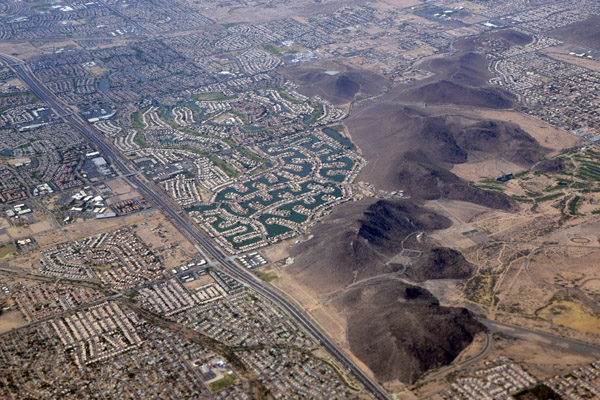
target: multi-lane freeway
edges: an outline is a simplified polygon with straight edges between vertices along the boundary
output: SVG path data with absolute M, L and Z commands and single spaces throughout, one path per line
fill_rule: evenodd
M 206 236 L 198 230 L 193 222 L 181 215 L 179 208 L 167 200 L 156 190 L 149 188 L 151 184 L 138 177 L 128 164 L 90 125 L 76 114 L 42 84 L 22 61 L 8 55 L 0 54 L 0 59 L 6 62 L 23 82 L 30 88 L 32 92 L 53 109 L 55 113 L 78 130 L 82 135 L 95 145 L 114 166 L 121 170 L 123 175 L 127 175 L 130 182 L 134 185 L 164 213 L 170 218 L 171 223 L 191 241 L 202 246 L 213 259 L 219 263 L 224 270 L 278 305 L 297 321 L 301 326 L 318 340 L 344 367 L 348 369 L 359 382 L 377 399 L 389 399 L 388 394 L 359 368 L 355 364 L 344 352 L 337 347 L 327 335 L 323 333 L 303 310 L 286 297 L 272 288 L 264 284 L 261 280 L 228 257 L 214 244 L 212 239 Z

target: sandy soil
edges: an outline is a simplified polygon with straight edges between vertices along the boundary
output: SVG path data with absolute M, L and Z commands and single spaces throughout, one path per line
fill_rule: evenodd
M 29 227 L 33 234 L 37 234 L 54 228 L 54 224 L 53 224 L 49 221 L 42 221 L 33 224 L 29 226 Z
M 121 226 L 131 225 L 142 222 L 148 217 L 152 216 L 156 213 L 153 211 L 137 213 L 122 217 L 109 218 L 98 220 L 97 219 L 84 221 L 71 224 L 64 227 L 63 230 L 73 241 L 86 237 L 116 229 Z
M 289 248 L 294 246 L 294 241 L 298 239 L 294 238 L 293 240 L 283 241 L 267 248 L 264 251 L 266 258 L 272 262 L 276 262 L 284 259 L 289 257 Z
M 2 42 L 0 45 L 0 53 L 9 54 L 11 55 L 18 54 L 18 59 L 25 60 L 43 53 L 42 51 L 34 46 L 29 42 L 17 42 L 19 43 L 11 42 Z
M 144 219 L 144 221 L 136 224 L 133 230 L 140 238 L 146 244 L 163 255 L 165 268 L 169 269 L 190 262 L 197 253 L 193 245 L 178 231 L 161 214 L 154 212 L 152 217 Z
M 324 304 L 313 291 L 297 282 L 294 278 L 283 270 L 278 271 L 279 278 L 271 283 L 295 299 L 307 311 L 315 318 L 319 324 L 334 340 L 338 344 L 347 349 L 346 334 L 346 321 L 345 316 L 337 311 L 333 306 Z
M 563 149 L 575 146 L 581 141 L 578 138 L 556 128 L 543 121 L 534 118 L 514 111 L 490 110 L 477 110 L 475 114 L 482 117 L 504 121 L 513 122 L 517 124 L 525 131 L 539 142 L 543 146 L 551 149 L 557 152 Z
M 600 71 L 600 61 L 595 60 L 591 59 L 583 58 L 572 55 L 569 53 L 574 50 L 574 46 L 557 46 L 555 47 L 548 48 L 540 51 L 540 53 L 548 56 L 553 59 L 585 68 L 595 71 Z
M 503 159 L 495 158 L 473 157 L 469 156 L 469 162 L 462 164 L 456 164 L 450 170 L 451 172 L 464 179 L 471 181 L 477 181 L 483 179 L 493 179 L 511 173 L 515 173 L 523 170 L 523 167 L 505 160 Z
M 136 193 L 135 197 L 139 196 L 133 187 L 126 182 L 123 178 L 118 178 L 113 180 L 105 182 L 106 184 L 111 190 L 114 194 L 120 196 L 124 195 L 126 196 L 132 193 Z
M 184 285 L 188 290 L 193 291 L 194 291 L 201 287 L 215 282 L 213 278 L 210 275 L 206 274 L 201 276 L 195 280 L 191 282 L 184 283 Z
M 27 324 L 27 322 L 19 310 L 13 310 L 3 313 L 0 317 L 0 333 L 8 331 L 12 329 L 18 328 Z
M 276 7 L 264 6 L 258 6 L 255 2 L 250 2 L 254 7 L 241 6 L 225 7 L 216 7 L 214 2 L 204 0 L 198 1 L 187 0 L 188 5 L 195 8 L 201 9 L 203 14 L 209 15 L 212 20 L 219 23 L 249 22 L 254 23 L 303 15 L 308 16 L 320 13 L 331 12 L 342 6 L 351 6 L 355 4 L 363 4 L 357 0 L 347 1 L 334 0 L 322 3 L 316 3 L 311 0 L 299 0 L 284 4 L 280 4 Z M 408 2 L 412 0 L 403 0 L 403 2 Z
M 35 235 L 35 239 L 39 247 L 43 249 L 55 246 L 66 241 L 65 237 L 61 233 L 56 230 L 52 230 L 39 234 Z
M 11 241 L 11 238 L 6 234 L 0 234 L 0 245 L 3 244 L 5 244 Z
M 550 248 L 536 254 L 532 259 L 529 265 L 529 271 L 538 279 L 540 279 L 550 284 L 558 284 L 567 287 L 576 287 L 585 280 L 592 279 L 600 279 L 600 249 L 570 248 Z
M 10 223 L 8 219 L 4 218 L 0 218 L 0 229 L 4 229 L 10 227 Z

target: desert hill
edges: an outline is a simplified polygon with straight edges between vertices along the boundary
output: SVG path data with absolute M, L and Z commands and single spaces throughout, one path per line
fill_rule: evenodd
M 374 95 L 383 91 L 388 83 L 387 79 L 380 75 L 370 71 L 348 67 L 342 64 L 332 62 L 328 62 L 321 65 L 314 65 L 310 67 L 296 67 L 287 69 L 282 73 L 299 85 L 298 91 L 307 96 L 313 96 L 317 95 L 334 104 L 344 104 L 353 101 L 358 93 L 368 97 Z
M 335 304 L 348 312 L 348 338 L 351 351 L 370 367 L 379 379 L 384 380 L 398 379 L 404 382 L 411 383 L 427 370 L 449 364 L 453 361 L 462 350 L 472 342 L 474 336 L 485 329 L 466 309 L 440 306 L 434 296 L 424 289 L 399 282 L 388 282 L 373 286 L 369 286 L 348 290 Z
M 449 227 L 451 223 L 448 219 L 430 210 L 408 201 L 371 200 L 347 203 L 336 208 L 333 213 L 313 230 L 314 238 L 294 247 L 292 255 L 298 260 L 289 270 L 310 287 L 322 293 L 342 288 L 354 282 L 375 276 L 399 271 L 401 265 L 388 261 L 402 250 L 404 240 L 413 233 L 428 232 Z M 441 248 L 430 242 L 417 243 L 412 237 L 404 246 L 423 252 L 416 265 L 410 268 L 413 274 L 430 278 L 436 274 L 441 278 L 464 278 L 470 276 L 471 266 L 461 255 L 453 250 Z
M 453 249 L 442 247 L 437 247 L 432 249 L 419 258 L 415 264 L 408 267 L 409 274 L 414 281 L 422 281 L 436 279 L 467 279 L 472 276 L 474 270 L 474 266 L 467 262 L 461 253 Z
M 556 38 L 571 44 L 587 47 L 598 50 L 600 50 L 600 16 L 594 15 L 583 21 L 561 27 L 551 31 L 547 32 L 548 35 Z
M 528 169 L 549 151 L 516 124 L 477 117 L 469 111 L 476 109 L 511 109 L 515 100 L 512 95 L 487 83 L 490 76 L 487 58 L 473 51 L 464 51 L 450 57 L 427 59 L 420 67 L 434 72 L 434 76 L 422 81 L 398 85 L 377 98 L 356 103 L 349 118 L 344 121 L 354 142 L 368 161 L 358 178 L 387 191 L 404 190 L 409 199 L 395 201 L 368 199 L 340 205 L 311 231 L 312 238 L 292 248 L 291 252 L 296 261 L 288 270 L 299 282 L 330 301 L 347 316 L 347 336 L 351 350 L 383 381 L 397 379 L 410 383 L 428 369 L 448 364 L 471 342 L 475 334 L 484 329 L 466 309 L 442 307 L 431 293 L 422 288 L 405 283 L 436 279 L 468 279 L 475 269 L 458 251 L 442 246 L 428 238 L 428 233 L 451 226 L 450 220 L 421 205 L 425 200 L 448 199 L 465 201 L 496 209 L 513 210 L 518 206 L 502 192 L 479 189 L 450 171 L 455 165 L 468 163 L 473 159 L 505 160 Z M 313 75 L 304 67 L 294 72 L 303 89 L 328 99 L 354 96 L 356 79 L 322 73 Z M 510 30 L 497 39 L 501 46 L 525 43 L 531 39 Z M 416 241 L 417 232 L 425 232 L 424 239 Z
M 358 106 L 356 111 L 345 123 L 351 132 L 353 140 L 362 150 L 369 163 L 361 173 L 360 178 L 370 182 L 385 190 L 404 190 L 413 198 L 429 200 L 443 198 L 468 201 L 489 207 L 508 210 L 515 206 L 504 194 L 480 190 L 448 171 L 452 165 L 468 162 L 470 156 L 476 155 L 507 160 L 526 168 L 549 152 L 516 124 L 506 122 L 466 118 L 456 114 L 436 115 L 424 109 L 387 102 L 375 102 L 369 105 Z
M 420 66 L 435 73 L 433 77 L 419 82 L 399 85 L 378 98 L 357 104 L 349 118 L 345 121 L 353 140 L 369 162 L 359 177 L 384 190 L 404 190 L 413 198 L 430 200 L 442 198 L 468 201 L 488 207 L 508 210 L 516 207 L 507 196 L 480 190 L 448 171 L 456 164 L 468 163 L 471 158 L 504 160 L 526 168 L 530 167 L 540 158 L 550 152 L 514 123 L 484 119 L 466 115 L 462 110 L 483 109 L 507 109 L 513 106 L 514 96 L 487 83 L 491 76 L 488 66 L 489 62 L 483 55 L 470 51 L 464 51 L 452 56 L 428 59 Z M 506 43 L 526 43 L 530 38 L 513 31 L 502 32 Z M 475 47 L 475 38 L 461 45 Z
M 402 95 L 405 101 L 417 102 L 421 102 L 429 104 L 451 104 L 463 106 L 470 106 L 483 108 L 502 109 L 507 109 L 513 107 L 513 102 L 511 98 L 504 93 L 498 90 L 487 88 L 474 88 L 451 81 L 447 80 L 442 80 L 425 84 L 421 86 L 407 90 Z M 460 79 L 465 80 L 470 79 L 464 76 Z
M 471 342 L 474 335 L 484 329 L 467 310 L 440 306 L 436 298 L 424 289 L 404 283 L 392 278 L 402 273 L 415 280 L 434 279 L 462 279 L 470 277 L 474 267 L 456 250 L 441 247 L 429 240 L 416 241 L 415 233 L 447 228 L 452 224 L 448 219 L 409 200 L 388 201 L 371 199 L 344 204 L 338 207 L 320 224 L 313 230 L 313 238 L 293 248 L 296 263 L 287 269 L 303 284 L 322 295 L 343 292 L 334 298 L 334 305 L 341 311 L 346 310 L 348 317 L 348 336 L 350 348 L 381 380 L 399 379 L 405 382 L 411 382 L 428 369 L 448 364 Z M 421 253 L 405 266 L 397 258 L 404 248 Z M 352 288 L 343 290 L 352 284 Z
M 532 42 L 533 38 L 532 36 L 526 33 L 512 29 L 506 29 L 502 30 L 488 32 L 481 35 L 468 37 L 462 37 L 455 42 L 455 48 L 467 52 L 486 52 L 493 49 L 504 48 L 508 48 L 516 46 L 523 46 Z

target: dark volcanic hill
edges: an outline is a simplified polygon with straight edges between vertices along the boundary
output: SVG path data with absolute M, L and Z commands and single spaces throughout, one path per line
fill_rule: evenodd
M 455 47 L 456 49 L 468 52 L 475 52 L 485 53 L 491 50 L 516 46 L 523 46 L 532 42 L 533 38 L 528 34 L 511 29 L 502 30 L 489 32 L 478 36 L 464 37 L 458 39 L 455 43 Z
M 385 190 L 404 190 L 413 198 L 429 200 L 443 198 L 468 201 L 497 209 L 510 209 L 514 206 L 509 198 L 500 193 L 479 190 L 449 171 L 452 165 L 468 162 L 470 155 L 483 155 L 507 160 L 527 168 L 549 152 L 516 124 L 499 121 L 483 120 L 462 117 L 458 115 L 435 115 L 424 109 L 400 105 L 387 101 L 357 107 L 355 112 L 345 123 L 351 132 L 353 140 L 361 149 L 369 162 L 359 176 Z
M 453 56 L 429 59 L 419 66 L 435 73 L 433 77 L 419 82 L 399 85 L 378 98 L 357 104 L 349 118 L 345 121 L 354 142 L 362 151 L 368 162 L 359 177 L 385 190 L 403 190 L 413 198 L 429 200 L 443 198 L 468 201 L 494 208 L 511 209 L 515 206 L 508 197 L 498 192 L 493 193 L 476 189 L 467 182 L 449 172 L 453 165 L 468 162 L 472 159 L 500 159 L 528 168 L 549 152 L 516 124 L 465 116 L 461 109 L 512 109 L 515 97 L 501 89 L 487 84 L 491 74 L 488 68 L 489 61 L 482 55 L 468 50 Z M 509 30 L 495 33 L 507 45 L 514 43 L 526 43 L 531 37 Z M 476 47 L 477 38 L 472 38 L 460 44 L 464 47 Z
M 422 281 L 436 279 L 467 279 L 472 276 L 474 270 L 474 266 L 467 262 L 461 253 L 453 249 L 441 247 L 437 247 L 432 249 L 419 258 L 416 263 L 408 267 L 409 273 L 415 281 Z
M 426 370 L 448 364 L 472 341 L 473 335 L 484 329 L 467 310 L 440 306 L 436 299 L 424 289 L 399 282 L 389 273 L 402 272 L 404 266 L 389 261 L 405 248 L 423 252 L 406 269 L 406 274 L 417 279 L 461 279 L 470 277 L 474 268 L 458 251 L 438 246 L 427 239 L 417 243 L 414 233 L 448 228 L 451 224 L 449 220 L 408 200 L 396 201 L 366 200 L 341 205 L 313 230 L 313 238 L 295 247 L 293 253 L 297 262 L 287 269 L 301 282 L 321 294 L 337 291 L 354 283 L 354 288 L 345 290 L 334 299 L 334 305 L 348 314 L 348 337 L 351 350 L 382 380 L 399 379 L 404 382 L 412 382 Z
M 523 46 L 530 43 L 534 39 L 530 35 L 523 32 L 516 31 L 511 29 L 504 30 L 496 31 L 490 35 L 497 39 L 499 38 L 505 40 L 505 45 L 515 46 Z
M 335 209 L 323 222 L 313 229 L 314 238 L 295 247 L 292 254 L 298 260 L 289 270 L 309 286 L 321 292 L 326 292 L 339 289 L 353 282 L 379 275 L 399 271 L 400 265 L 386 262 L 402 250 L 402 241 L 415 232 L 427 232 L 447 228 L 452 224 L 448 219 L 430 210 L 408 201 L 379 201 L 370 200 L 343 204 Z M 404 243 L 407 248 L 420 250 L 424 253 L 410 270 L 415 274 L 433 279 L 435 274 L 440 278 L 465 278 L 472 270 L 472 266 L 458 253 L 453 250 L 442 248 L 426 241 L 419 244 L 414 239 Z
M 473 117 L 472 108 L 505 109 L 513 108 L 514 96 L 487 83 L 490 77 L 487 59 L 480 54 L 466 50 L 454 56 L 427 60 L 418 67 L 434 72 L 434 76 L 422 81 L 399 85 L 379 97 L 356 103 L 349 118 L 345 121 L 353 140 L 369 163 L 358 177 L 384 190 L 404 190 L 411 200 L 387 201 L 370 199 L 340 205 L 312 230 L 313 238 L 294 247 L 291 251 L 296 263 L 287 269 L 303 284 L 328 299 L 347 315 L 347 329 L 350 348 L 383 381 L 397 379 L 410 383 L 428 369 L 448 364 L 471 342 L 475 334 L 484 329 L 466 309 L 442 307 L 430 293 L 423 289 L 400 282 L 400 277 L 410 279 L 414 282 L 433 279 L 468 279 L 475 269 L 458 251 L 441 246 L 429 238 L 428 232 L 450 227 L 450 220 L 421 205 L 424 200 L 447 199 L 460 200 L 498 209 L 511 210 L 517 206 L 502 192 L 481 190 L 449 171 L 453 166 L 475 160 L 503 160 L 528 168 L 549 152 L 516 124 Z M 356 83 L 360 85 L 359 92 L 364 92 L 363 83 L 345 70 L 337 74 L 324 74 L 324 70 L 315 72 L 303 67 L 287 74 L 298 83 L 305 94 L 318 94 L 327 99 L 342 100 L 356 97 Z M 459 44 L 465 49 L 483 47 L 490 41 L 504 47 L 524 43 L 532 38 L 507 30 L 493 41 L 473 39 Z M 417 232 L 425 232 L 424 240 L 416 241 Z
M 435 104 L 444 104 L 496 109 L 504 109 L 511 108 L 515 100 L 514 95 L 499 88 L 487 85 L 487 81 L 493 76 L 488 69 L 489 61 L 481 54 L 469 51 L 452 57 L 436 58 L 425 61 L 419 66 L 436 74 L 433 78 L 407 85 L 400 85 L 390 93 L 389 99 L 395 101 Z
M 426 84 L 422 86 L 410 89 L 403 93 L 403 98 L 407 101 L 421 102 L 429 104 L 450 104 L 464 106 L 470 106 L 483 108 L 502 109 L 512 108 L 513 104 L 512 98 L 508 96 L 503 92 L 488 88 L 474 88 L 454 82 L 445 80 Z
M 544 160 L 536 164 L 534 168 L 535 171 L 539 171 L 547 173 L 555 173 L 565 169 L 565 161 L 560 158 L 554 158 L 550 159 Z
M 360 93 L 365 96 L 371 96 L 383 91 L 388 83 L 388 80 L 382 76 L 370 71 L 352 68 L 333 62 L 328 62 L 322 66 L 302 67 L 289 68 L 283 71 L 283 74 L 287 76 L 299 85 L 298 91 L 307 96 L 313 96 L 317 95 L 334 104 L 343 104 L 353 101 L 356 95 Z
M 348 290 L 336 303 L 339 308 L 346 310 L 348 318 L 348 339 L 351 351 L 369 367 L 379 379 L 386 381 L 396 379 L 411 384 L 423 373 L 430 369 L 446 365 L 453 361 L 462 350 L 472 342 L 474 335 L 486 329 L 465 308 L 441 307 L 434 296 L 424 289 L 398 282 L 388 282 L 377 285 Z
M 594 15 L 583 21 L 561 27 L 551 31 L 547 32 L 548 35 L 556 38 L 571 44 L 587 47 L 598 50 L 600 50 L 600 16 Z

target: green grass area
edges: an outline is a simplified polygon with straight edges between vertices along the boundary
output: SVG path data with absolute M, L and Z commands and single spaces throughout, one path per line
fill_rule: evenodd
M 309 125 L 313 124 L 322 116 L 324 112 L 323 105 L 319 103 L 315 105 L 313 105 L 314 111 L 311 117 L 306 123 Z
M 250 172 L 249 175 L 256 175 L 268 169 L 269 168 L 267 165 L 263 164 Z
M 180 127 L 174 120 L 168 117 L 167 113 L 167 109 L 161 107 L 158 111 L 159 118 L 169 125 L 171 128 L 175 129 L 179 129 Z
M 0 247 L 0 258 L 3 258 L 7 256 L 16 252 L 18 250 L 17 249 L 16 245 L 11 243 L 12 244 L 7 244 Z
M 284 56 L 283 55 L 277 46 L 276 46 L 272 44 L 268 44 L 264 46 L 264 49 L 268 51 L 272 54 L 278 57 Z
M 278 277 L 279 276 L 274 273 L 266 273 L 258 271 L 254 271 L 255 274 L 262 280 L 266 282 L 270 282 L 278 278 Z
M 50 8 L 52 4 L 48 3 L 50 2 L 42 1 L 37 1 L 39 2 L 35 2 L 29 3 L 29 7 L 30 6 L 32 10 L 39 9 L 46 9 Z
M 583 165 L 595 168 L 600 168 L 600 163 L 594 162 L 595 161 L 585 160 L 587 161 L 582 161 L 582 163 Z
M 275 88 L 279 93 L 279 95 L 285 100 L 296 104 L 300 104 L 304 103 L 302 101 L 297 99 L 290 96 L 289 95 L 285 89 L 281 88 Z
M 520 178 L 525 176 L 529 174 L 530 172 L 530 170 L 526 170 L 522 171 L 513 175 L 515 179 L 516 178 Z
M 221 379 L 214 382 L 210 383 L 210 388 L 213 392 L 217 392 L 227 388 L 233 385 L 235 385 L 234 384 L 236 380 L 234 375 L 226 375 L 225 377 Z
M 467 236 L 474 233 L 476 233 L 479 231 L 476 229 L 473 230 L 460 233 L 465 236 Z
M 568 202 L 568 205 L 569 213 L 573 215 L 577 215 L 578 214 L 577 209 L 580 203 L 581 198 L 580 196 L 576 196 Z
M 525 191 L 525 194 L 529 197 L 535 198 L 541 196 L 541 194 L 536 192 L 533 192 Z
M 246 114 L 238 111 L 232 110 L 229 111 L 229 112 L 239 117 L 242 121 L 244 126 L 249 126 L 248 115 Z
M 22 96 L 28 96 L 31 94 L 28 92 L 13 92 L 9 93 L 0 93 L 0 98 L 4 98 Z
M 534 200 L 530 198 L 527 198 L 513 195 L 511 197 L 514 201 L 526 203 L 534 203 Z
M 146 141 L 144 136 L 142 132 L 137 132 L 134 139 L 134 142 L 142 148 L 148 148 L 152 146 Z
M 142 119 L 142 115 L 151 107 L 146 107 L 142 109 L 133 114 L 132 121 L 133 125 L 135 129 L 144 129 L 144 125 Z
M 197 101 L 219 101 L 232 100 L 237 98 L 238 97 L 234 95 L 230 96 L 226 96 L 224 93 L 220 92 L 211 92 L 209 93 L 202 93 L 192 94 L 191 96 L 192 100 Z
M 560 193 L 556 193 L 541 197 L 535 199 L 536 202 L 541 202 L 553 200 L 558 198 L 564 196 L 564 193 L 562 192 L 558 192 Z
M 210 156 L 209 159 L 216 165 L 223 170 L 226 174 L 232 178 L 236 178 L 239 176 L 239 172 L 232 166 L 216 156 Z
M 199 109 L 193 108 L 191 108 L 194 121 L 200 121 L 201 119 L 201 111 Z
M 544 192 L 553 192 L 557 190 L 560 190 L 564 188 L 564 186 L 558 185 L 553 185 L 555 186 L 551 186 L 544 189 Z
M 503 192 L 504 192 L 505 189 L 497 186 L 487 184 L 485 185 L 473 185 L 476 187 L 481 189 L 498 191 Z
M 208 156 L 210 153 L 208 151 L 199 149 L 193 147 L 187 146 L 183 147 L 181 149 L 195 154 L 203 156 Z
M 500 185 L 502 185 L 507 182 L 503 182 L 495 180 L 484 180 L 480 182 L 483 184 Z
M 565 171 L 566 170 L 562 170 L 557 172 L 557 174 L 563 175 L 566 176 L 571 176 L 575 175 L 571 172 Z
M 214 117 L 220 113 L 219 111 L 214 111 L 216 112 L 205 114 L 203 117 L 202 121 L 208 120 Z
M 234 146 L 234 148 L 247 158 L 260 163 L 264 163 L 268 161 L 268 160 L 262 158 L 257 155 L 247 148 L 246 148 L 239 146 Z

